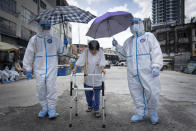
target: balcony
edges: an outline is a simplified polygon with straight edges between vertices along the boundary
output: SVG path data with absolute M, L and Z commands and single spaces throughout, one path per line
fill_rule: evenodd
M 0 32 L 4 34 L 16 36 L 16 24 L 1 17 L 0 18 Z

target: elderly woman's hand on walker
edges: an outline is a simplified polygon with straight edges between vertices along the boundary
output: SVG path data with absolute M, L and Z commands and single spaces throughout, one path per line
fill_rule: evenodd
M 106 69 L 105 71 L 104 66 L 101 67 L 101 73 L 102 71 L 105 75 L 106 73 Z

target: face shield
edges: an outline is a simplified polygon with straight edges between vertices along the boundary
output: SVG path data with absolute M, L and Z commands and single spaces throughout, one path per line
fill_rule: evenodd
M 135 35 L 136 34 L 140 31 L 140 26 L 139 25 L 142 20 L 139 18 L 135 18 L 131 19 L 131 24 L 130 28 L 131 32 Z
M 47 21 L 49 20 L 40 20 L 40 22 L 39 23 L 43 30 L 50 30 L 51 26 L 51 24 Z
M 51 37 L 51 24 L 47 21 L 49 20 L 41 19 L 39 22 L 39 24 L 41 28 L 40 29 L 40 33 L 39 33 L 41 36 L 46 38 Z

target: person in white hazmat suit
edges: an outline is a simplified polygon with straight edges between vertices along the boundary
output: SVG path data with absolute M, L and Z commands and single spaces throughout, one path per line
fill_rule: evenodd
M 46 21 L 48 20 L 40 20 L 40 25 L 42 29 L 39 33 L 31 38 L 29 42 L 24 56 L 23 63 L 23 68 L 25 69 L 27 78 L 30 79 L 32 78 L 32 71 L 33 69 L 36 80 L 36 84 L 39 103 L 41 104 L 42 108 L 43 109 L 39 112 L 38 117 L 42 118 L 48 115 L 48 117 L 52 119 L 53 118 L 57 117 L 58 113 L 56 113 L 57 92 L 56 85 L 57 71 L 58 59 L 58 55 L 67 53 L 66 52 L 66 48 L 64 44 L 62 42 L 60 38 L 51 35 L 51 25 Z
M 142 121 L 145 119 L 146 115 L 146 109 L 148 109 L 148 112 L 150 116 L 151 123 L 153 124 L 157 124 L 159 119 L 157 112 L 158 104 L 159 104 L 160 88 L 160 83 L 159 72 L 163 64 L 163 58 L 161 49 L 159 43 L 153 34 L 149 32 L 144 32 L 144 26 L 142 20 L 139 18 L 134 18 L 131 20 L 131 24 L 130 29 L 133 35 L 125 41 L 124 45 L 120 46 L 116 40 L 114 39 L 112 43 L 116 48 L 117 53 L 122 57 L 125 57 L 127 61 L 127 69 L 128 83 L 129 89 L 135 105 L 136 107 L 136 114 L 131 117 L 130 121 L 133 122 L 137 122 Z
M 5 70 L 1 71 L 0 69 L 0 74 L 3 85 L 4 84 L 8 82 L 9 82 L 9 75 Z

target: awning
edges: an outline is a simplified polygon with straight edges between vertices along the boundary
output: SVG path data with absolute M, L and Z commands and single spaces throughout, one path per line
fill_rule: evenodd
M 0 51 L 4 52 L 11 51 L 18 51 L 16 50 L 20 49 L 15 46 L 8 43 L 2 42 L 0 42 Z

